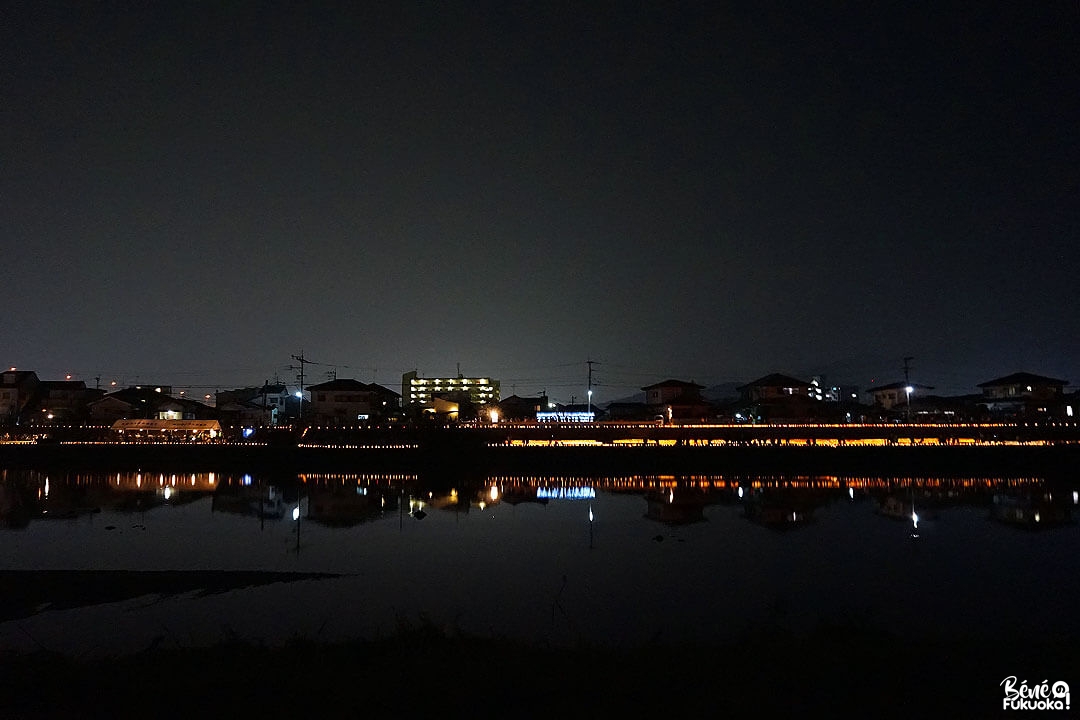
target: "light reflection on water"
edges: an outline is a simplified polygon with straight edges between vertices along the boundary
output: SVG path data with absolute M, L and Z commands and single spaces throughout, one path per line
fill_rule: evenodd
M 334 573 L 336 578 L 256 585 L 205 596 L 189 593 L 53 611 L 0 623 L 0 649 L 22 651 L 40 646 L 74 652 L 140 649 L 161 635 L 179 645 L 212 643 L 234 635 L 270 643 L 298 636 L 337 639 L 391 633 L 398 622 L 430 621 L 445 629 L 557 643 L 711 642 L 778 628 L 803 632 L 827 622 L 933 638 L 948 633 L 975 635 L 1080 635 L 1073 608 L 1080 597 L 1080 579 L 1070 568 L 1080 544 L 1071 517 L 1075 492 L 1038 479 L 718 476 L 506 477 L 423 480 L 412 475 L 304 475 L 282 481 L 250 475 L 144 473 L 74 474 L 4 471 L 0 476 L 0 570 L 244 571 Z

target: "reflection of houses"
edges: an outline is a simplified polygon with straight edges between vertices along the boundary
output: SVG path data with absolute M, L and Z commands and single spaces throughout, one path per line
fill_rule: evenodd
M 895 519 L 907 520 L 911 520 L 914 510 L 913 498 L 894 495 L 889 495 L 880 500 L 877 510 L 878 514 Z
M 222 486 L 215 491 L 212 498 L 211 512 L 222 512 L 252 516 L 262 519 L 282 519 L 285 515 L 286 508 L 283 496 L 277 489 L 272 486 L 266 488 L 255 486 L 234 488 Z
M 703 419 L 709 417 L 712 411 L 710 404 L 701 397 L 700 393 L 705 387 L 692 382 L 671 379 L 641 388 L 646 394 L 646 403 L 655 415 L 662 415 L 666 420 L 681 419 Z
M 0 423 L 7 424 L 15 424 L 21 414 L 30 403 L 37 389 L 39 382 L 37 375 L 31 371 L 18 371 L 13 369 L 0 374 Z
M 647 504 L 646 518 L 671 525 L 687 524 L 704 521 L 704 508 L 706 504 L 706 497 L 702 494 L 683 491 L 676 493 L 674 489 L 661 491 L 648 492 L 645 497 Z
M 979 384 L 982 394 L 980 402 L 993 415 L 1020 418 L 1032 418 L 1067 415 L 1064 388 L 1068 381 L 1023 372 L 1019 372 Z
M 393 413 L 399 408 L 399 396 L 395 392 L 374 383 L 368 384 L 352 379 L 341 378 L 310 386 L 312 413 L 316 423 L 335 425 L 351 425 L 357 422 L 384 417 Z
M 549 502 L 548 498 L 538 498 L 536 488 L 526 485 L 510 485 L 502 488 L 500 496 L 500 501 L 514 506 L 526 503 L 531 503 L 545 505 Z
M 1049 527 L 1069 522 L 1071 518 L 1070 508 L 1066 505 L 1054 504 L 1049 496 L 1014 496 L 999 494 L 994 496 L 991 508 L 991 517 L 998 521 L 1029 528 Z
M 779 491 L 755 489 L 747 496 L 744 505 L 746 516 L 756 523 L 775 529 L 785 529 L 800 526 L 810 521 L 818 498 L 816 494 L 798 490 Z
M 308 519 L 327 526 L 346 527 L 377 519 L 386 511 L 395 511 L 398 507 L 398 495 L 368 494 L 367 488 L 346 486 L 338 488 L 312 488 L 308 494 Z

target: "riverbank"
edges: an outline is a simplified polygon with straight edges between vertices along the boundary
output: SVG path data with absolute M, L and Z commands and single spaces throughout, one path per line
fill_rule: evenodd
M 412 446 L 318 446 L 312 445 L 108 443 L 0 444 L 0 467 L 69 470 L 235 471 L 286 474 L 321 472 L 387 472 L 442 476 L 458 474 L 474 475 L 551 474 L 605 475 L 635 473 L 698 474 L 750 473 L 763 474 L 844 474 L 966 476 L 970 475 L 1072 477 L 1080 465 L 1080 444 L 1037 444 L 833 446 L 825 445 L 560 445 L 530 446 L 480 443 L 466 437 Z

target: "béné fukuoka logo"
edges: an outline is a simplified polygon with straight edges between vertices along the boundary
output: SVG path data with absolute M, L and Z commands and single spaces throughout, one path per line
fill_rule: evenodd
M 1070 710 L 1070 687 L 1068 683 L 1063 681 L 1057 681 L 1052 684 L 1047 680 L 1029 685 L 1027 680 L 1021 680 L 1018 685 L 1017 676 L 1007 676 L 1000 685 L 1004 688 L 1003 710 Z

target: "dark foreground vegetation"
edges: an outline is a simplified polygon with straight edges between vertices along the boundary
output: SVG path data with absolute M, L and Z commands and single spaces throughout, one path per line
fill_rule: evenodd
M 1046 678 L 1076 682 L 1080 665 L 1075 639 L 1039 638 L 1022 644 L 960 638 L 925 643 L 851 626 L 822 627 L 805 637 L 768 629 L 730 645 L 713 647 L 563 648 L 526 645 L 511 640 L 464 637 L 422 622 L 402 625 L 391 637 L 339 644 L 297 641 L 276 648 L 229 640 L 211 648 L 168 647 L 167 641 L 132 656 L 82 661 L 46 654 L 0 659 L 0 716 L 5 718 L 370 717 L 590 717 L 992 717 L 1002 712 L 1002 679 L 1011 675 L 1037 683 Z

